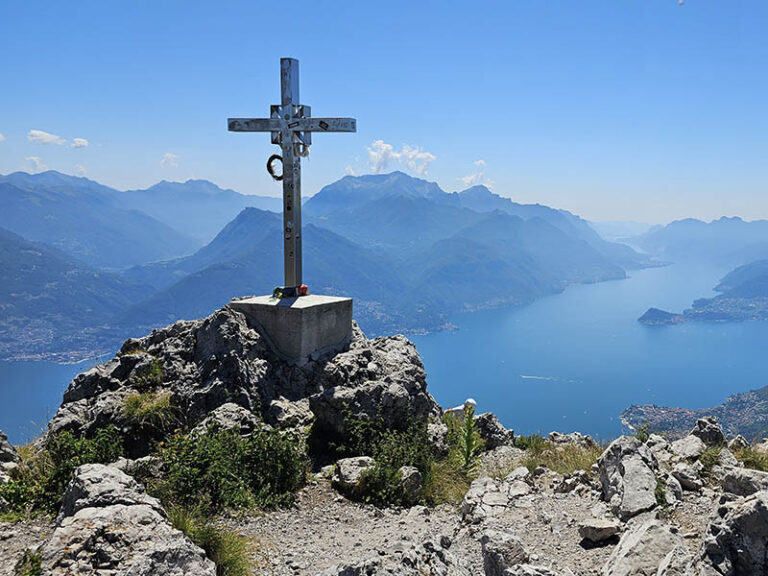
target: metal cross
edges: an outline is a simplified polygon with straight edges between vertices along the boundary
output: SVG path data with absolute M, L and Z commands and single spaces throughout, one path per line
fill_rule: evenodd
M 299 61 L 292 58 L 281 58 L 281 104 L 270 106 L 270 118 L 228 118 L 228 130 L 235 132 L 271 132 L 271 142 L 281 146 L 282 156 L 284 263 L 285 286 L 283 294 L 293 296 L 299 295 L 298 287 L 302 285 L 301 201 L 301 173 L 300 158 L 308 156 L 312 132 L 356 132 L 356 120 L 352 118 L 311 118 L 309 106 L 301 105 L 299 95 Z

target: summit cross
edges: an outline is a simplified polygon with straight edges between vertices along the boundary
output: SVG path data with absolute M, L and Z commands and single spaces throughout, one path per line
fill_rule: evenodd
M 267 162 L 268 170 L 275 180 L 282 180 L 283 190 L 284 281 L 283 296 L 299 296 L 302 283 L 301 196 L 301 158 L 309 155 L 312 132 L 356 132 L 356 120 L 352 118 L 312 118 L 309 106 L 300 104 L 299 89 L 299 61 L 292 58 L 281 58 L 281 105 L 270 105 L 270 118 L 228 118 L 228 130 L 234 132 L 271 132 L 271 143 L 281 146 L 282 156 L 274 155 Z M 274 175 L 272 164 L 278 160 L 283 163 L 283 175 Z

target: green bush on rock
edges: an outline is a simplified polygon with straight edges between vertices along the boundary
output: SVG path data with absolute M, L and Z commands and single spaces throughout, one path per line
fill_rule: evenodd
M 43 449 L 28 455 L 21 465 L 12 472 L 11 481 L 0 486 L 0 497 L 8 502 L 10 511 L 5 514 L 8 521 L 39 513 L 57 514 L 64 490 L 72 477 L 76 468 L 83 464 L 113 462 L 124 455 L 122 436 L 111 426 L 97 431 L 93 438 L 79 438 L 68 431 L 49 437 Z
M 308 467 L 304 440 L 296 436 L 266 429 L 255 431 L 251 436 L 242 437 L 234 430 L 209 430 L 206 434 L 176 435 L 160 446 L 159 455 L 164 464 L 165 474 L 161 480 L 150 482 L 149 489 L 165 503 L 199 509 L 209 515 L 228 509 L 267 508 L 292 504 L 295 492 L 305 483 Z

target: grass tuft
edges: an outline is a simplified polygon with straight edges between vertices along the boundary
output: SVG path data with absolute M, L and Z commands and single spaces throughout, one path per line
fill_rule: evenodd
M 537 435 L 516 437 L 516 445 L 526 450 L 526 456 L 521 463 L 531 471 L 540 466 L 544 466 L 560 474 L 570 474 L 578 470 L 582 470 L 590 474 L 591 466 L 596 463 L 603 450 L 602 446 L 583 447 L 571 444 L 561 445 L 556 445 L 549 440 Z
M 126 396 L 123 402 L 123 414 L 127 420 L 137 425 L 161 431 L 169 431 L 178 424 L 178 411 L 171 403 L 171 394 L 167 391 L 151 392 L 133 393 Z
M 751 445 L 740 450 L 735 453 L 736 458 L 743 463 L 746 468 L 748 468 L 768 472 L 768 454 L 762 451 L 756 449 Z
M 212 560 L 216 566 L 217 576 L 250 576 L 252 572 L 248 558 L 248 541 L 241 535 L 218 525 L 197 510 L 176 506 L 168 506 L 167 512 L 173 526 L 184 533 L 197 545 L 204 550 L 206 556 Z

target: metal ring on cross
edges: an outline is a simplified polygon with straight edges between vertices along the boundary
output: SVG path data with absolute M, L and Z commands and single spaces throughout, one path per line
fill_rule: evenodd
M 267 171 L 275 181 L 279 181 L 283 180 L 283 173 L 277 174 L 275 173 L 273 164 L 276 160 L 280 162 L 282 168 L 283 161 L 282 157 L 277 154 L 272 154 L 267 161 Z

